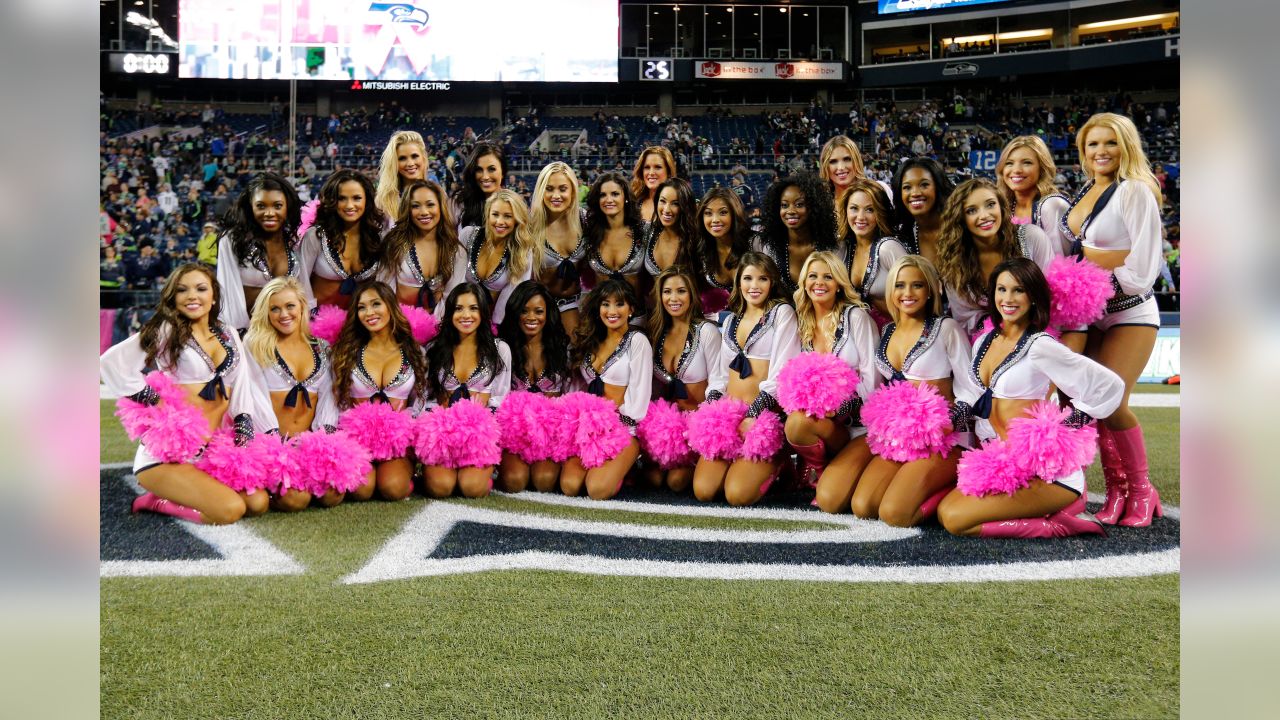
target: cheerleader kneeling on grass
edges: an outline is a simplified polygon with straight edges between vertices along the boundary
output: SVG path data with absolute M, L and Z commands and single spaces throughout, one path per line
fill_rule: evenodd
M 943 499 L 938 509 L 938 519 L 952 534 L 988 537 L 1060 537 L 1082 534 L 1105 534 L 1103 525 L 1085 511 L 1085 482 L 1083 468 L 1092 462 L 1097 434 L 1089 421 L 1107 417 L 1119 407 L 1126 387 L 1120 377 L 1106 367 L 1073 352 L 1043 332 L 1049 321 L 1050 290 L 1037 264 L 1021 257 L 1001 262 L 993 271 L 986 298 L 994 327 L 977 340 L 969 370 L 975 394 L 959 398 L 973 409 L 978 437 L 986 443 L 981 449 L 964 452 L 958 466 L 958 488 Z M 1045 399 L 1054 385 L 1070 395 L 1074 408 L 1063 409 Z
M 970 347 L 964 331 L 954 319 L 942 315 L 943 288 L 936 268 L 921 255 L 906 255 L 895 262 L 888 271 L 886 296 L 893 321 L 886 327 L 875 357 L 876 370 L 888 384 L 881 386 L 863 405 L 862 418 L 868 427 L 867 443 L 873 457 L 858 480 L 850 502 L 854 515 L 868 520 L 878 517 L 890 525 L 907 528 L 936 513 L 937 505 L 955 486 L 956 465 L 964 448 L 972 446 L 972 434 L 964 431 L 963 412 L 953 403 L 957 394 L 977 396 L 977 392 L 959 393 L 955 388 L 969 383 Z
M 499 405 L 510 389 L 511 355 L 507 345 L 493 336 L 488 293 L 479 285 L 469 282 L 453 287 L 443 303 L 444 321 L 440 332 L 427 349 L 429 388 L 428 410 L 419 417 L 416 447 L 420 461 L 424 464 L 427 491 L 433 498 L 449 497 L 457 487 L 465 497 L 483 497 L 492 490 L 494 469 L 501 459 L 498 425 L 490 409 Z
M 146 492 L 133 503 L 133 512 L 152 511 L 199 523 L 232 524 L 245 515 L 258 515 L 268 510 L 267 472 L 260 462 L 239 462 L 236 449 L 245 447 L 273 425 L 271 403 L 253 377 L 236 329 L 219 322 L 220 290 L 211 268 L 200 263 L 186 263 L 173 270 L 165 284 L 155 313 L 136 334 L 109 349 L 100 359 L 100 372 L 105 388 L 120 398 L 117 413 L 130 437 L 140 441 L 132 470 Z
M 781 410 L 777 400 L 778 374 L 785 364 L 801 352 L 795 311 L 786 301 L 776 263 L 763 253 L 748 252 L 739 259 L 718 361 L 711 374 L 705 403 L 689 417 L 689 436 L 693 450 L 700 455 L 694 474 L 694 494 L 701 501 L 711 501 L 723 490 L 727 503 L 740 506 L 757 502 L 780 473 L 784 458 L 780 453 L 783 437 Z

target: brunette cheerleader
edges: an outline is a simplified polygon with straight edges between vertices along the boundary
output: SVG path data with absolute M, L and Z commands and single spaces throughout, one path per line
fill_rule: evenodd
M 700 277 L 705 283 L 701 299 L 703 308 L 709 319 L 714 319 L 727 308 L 740 258 L 751 249 L 750 231 L 741 202 L 735 193 L 726 188 L 712 188 L 703 197 L 698 206 L 697 214 L 700 218 L 696 247 L 696 264 Z
M 388 269 L 387 250 L 382 236 L 386 223 L 386 216 L 372 204 L 374 189 L 368 178 L 352 170 L 339 170 L 330 176 L 322 187 L 314 225 L 304 234 L 302 257 L 318 304 L 335 306 L 345 310 L 350 308 L 357 285 L 368 280 L 382 280 Z
M 587 263 L 596 275 L 598 282 L 607 278 L 625 282 L 631 287 L 633 298 L 639 291 L 640 273 L 644 265 L 645 237 L 637 204 L 624 178 L 616 173 L 602 173 L 591 186 L 586 199 L 586 215 L 584 231 L 587 242 Z
M 455 262 L 453 273 L 447 287 L 449 291 L 463 283 L 477 284 L 487 292 L 489 305 L 494 308 L 494 321 L 500 323 L 504 316 L 507 297 L 519 283 L 531 279 L 538 261 L 536 244 L 529 230 L 527 209 L 521 197 L 511 189 L 501 189 L 494 192 L 485 203 L 485 225 L 466 232 L 461 239 L 466 252 L 461 254 Z
M 888 268 L 899 258 L 906 254 L 906 250 L 896 238 L 892 237 L 889 223 L 891 218 L 888 197 L 879 184 L 861 178 L 853 181 L 838 199 L 838 241 L 844 255 L 846 269 L 858 295 L 868 305 L 873 317 L 881 327 L 888 322 L 886 279 Z
M 903 162 L 895 173 L 893 181 L 895 220 L 897 228 L 896 236 L 910 253 L 921 255 L 938 266 L 938 245 L 942 227 L 942 211 L 950 195 L 953 185 L 940 164 L 931 158 L 914 157 Z
M 222 321 L 242 332 L 249 324 L 249 311 L 262 287 L 274 277 L 290 276 L 300 279 L 308 308 L 315 304 L 309 283 L 309 268 L 304 267 L 298 235 L 301 213 L 300 201 L 292 184 L 278 174 L 267 172 L 253 178 L 221 220 L 225 231 L 218 241 L 217 279 L 223 292 Z
M 697 237 L 697 213 L 692 188 L 685 179 L 674 178 L 664 182 L 657 188 L 654 201 L 654 218 L 646 244 L 644 262 L 645 270 L 654 279 L 665 270 L 677 265 L 692 267 L 693 245 Z
M 466 237 L 471 229 L 483 226 L 487 214 L 486 203 L 491 196 L 503 187 L 507 172 L 506 158 L 501 146 L 493 143 L 483 142 L 475 145 L 462 173 L 461 185 L 451 198 L 451 215 L 458 221 L 458 237 Z
M 534 241 L 541 249 L 541 260 L 535 277 L 555 299 L 554 307 L 560 315 L 565 331 L 571 335 L 578 324 L 578 305 L 582 291 L 579 263 L 585 258 L 587 246 L 583 233 L 583 218 L 578 201 L 580 185 L 576 174 L 567 164 L 558 161 L 547 164 L 541 171 L 535 184 L 529 224 L 530 233 Z
M 815 251 L 836 249 L 836 219 L 833 200 L 816 176 L 810 173 L 802 173 L 776 181 L 767 191 L 764 205 L 765 231 L 760 243 L 761 249 L 772 257 L 782 274 L 783 291 L 790 297 L 800 285 L 800 270 L 809 254 Z
M 395 225 L 384 237 L 389 265 L 397 269 L 396 278 L 397 298 L 401 304 L 433 311 L 443 296 L 445 286 L 454 268 L 465 252 L 460 245 L 442 188 L 432 181 L 414 180 L 407 183 L 402 201 L 397 201 L 400 211 Z

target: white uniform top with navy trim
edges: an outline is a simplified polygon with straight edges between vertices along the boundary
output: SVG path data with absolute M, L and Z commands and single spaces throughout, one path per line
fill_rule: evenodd
M 1070 255 L 1072 241 L 1062 234 L 1060 223 L 1069 211 L 1070 205 L 1069 200 L 1061 194 L 1054 193 L 1034 201 L 1032 208 L 1032 223 L 1041 228 L 1049 239 L 1056 255 Z
M 310 429 L 317 430 L 336 426 L 339 412 L 333 390 L 333 380 L 331 350 L 327 342 L 319 338 L 312 338 L 310 345 L 313 354 L 314 368 L 310 375 L 301 379 L 297 379 L 277 350 L 274 363 L 267 367 L 261 367 L 251 353 L 247 355 L 267 393 L 287 392 L 285 405 L 294 408 L 300 403 L 316 409 Z
M 503 340 L 495 340 L 498 357 L 501 363 L 501 368 L 493 368 L 490 363 L 483 361 L 476 367 L 465 382 L 459 379 L 453 371 L 446 371 L 441 378 L 441 383 L 449 397 L 451 403 L 478 393 L 489 393 L 488 406 L 497 408 L 511 390 L 511 352 L 509 347 Z M 427 407 L 434 407 L 439 404 L 434 398 L 423 404 Z
M 885 380 L 904 379 L 916 382 L 953 378 L 955 382 L 962 382 L 968 379 L 971 356 L 971 348 L 967 337 L 954 319 L 945 317 L 934 317 L 927 320 L 919 338 L 904 358 L 901 369 L 893 368 L 886 353 L 896 329 L 896 323 L 891 323 L 885 327 L 876 356 L 876 366 L 880 374 Z
M 1067 213 L 1063 214 L 1059 224 L 1065 238 L 1071 241 L 1080 240 L 1085 247 L 1107 251 L 1125 250 L 1129 251 L 1124 263 L 1112 271 L 1122 293 L 1132 296 L 1140 296 L 1151 290 L 1159 274 L 1159 267 L 1162 260 L 1162 227 L 1159 205 L 1150 189 L 1140 181 L 1120 181 L 1113 198 L 1082 227 L 1079 235 L 1072 233 L 1067 223 Z M 1092 182 L 1083 188 L 1072 203 L 1073 207 L 1090 187 Z
M 424 288 L 427 294 L 431 294 L 431 299 L 422 298 L 427 304 L 418 303 L 422 307 L 433 307 L 435 293 L 441 289 L 448 274 L 444 272 L 445 268 L 439 267 L 436 275 L 429 278 L 425 277 L 416 249 L 416 242 L 410 242 L 406 250 L 404 258 L 397 270 L 395 279 L 397 288 L 404 287 L 419 290 L 421 296 Z
M 663 350 L 665 335 L 659 337 L 653 348 L 654 397 L 664 397 L 670 400 L 687 399 L 687 392 L 681 397 L 679 389 L 686 385 L 708 381 L 719 359 L 721 344 L 721 335 L 715 323 L 703 320 L 690 328 L 674 374 L 668 372 L 663 364 Z
M 353 274 L 346 270 L 342 259 L 328 243 L 319 227 L 313 225 L 305 234 L 301 243 L 302 259 L 307 272 L 327 280 L 338 282 L 351 281 L 352 285 L 371 279 L 386 282 L 392 279 L 392 275 L 375 263 Z
M 616 349 L 605 361 L 599 374 L 593 367 L 594 358 L 588 355 L 578 369 L 579 381 L 577 389 L 593 392 L 597 379 L 604 384 L 625 388 L 624 400 L 619 409 L 619 413 L 625 423 L 634 431 L 635 424 L 644 418 L 647 412 L 652 390 L 651 345 L 646 336 L 635 330 L 628 330 Z M 600 394 L 604 388 L 598 388 Z
M 907 254 L 906 248 L 894 237 L 886 236 L 873 241 L 866 266 L 861 277 L 852 277 L 854 258 L 856 247 L 854 242 L 841 244 L 839 252 L 851 277 L 851 282 L 862 300 L 869 303 L 874 299 L 884 301 L 886 297 L 888 273 L 893 264 L 900 258 Z
M 724 394 L 730 372 L 737 372 L 740 378 L 749 377 L 750 367 L 738 359 L 739 355 L 748 360 L 766 360 L 769 364 L 767 377 L 760 382 L 759 394 L 753 404 L 755 410 L 777 408 L 777 376 L 787 361 L 801 352 L 796 312 L 793 307 L 785 303 L 778 303 L 767 311 L 751 331 L 745 343 L 739 347 L 736 335 L 742 316 L 730 315 L 723 329 L 719 363 L 709 382 L 708 393 Z
M 645 247 L 644 234 L 637 237 L 633 236 L 631 248 L 626 258 L 620 267 L 612 268 L 605 264 L 598 248 L 587 253 L 588 264 L 599 276 L 598 282 L 606 278 L 617 276 L 630 277 L 637 275 L 644 266 Z
M 223 234 L 218 242 L 218 257 L 216 276 L 221 293 L 220 313 L 222 321 L 239 330 L 248 329 L 250 309 L 247 305 L 244 288 L 263 288 L 273 277 L 264 257 L 236 258 L 230 234 Z M 308 309 L 315 307 L 316 301 L 310 285 L 310 270 L 303 261 L 300 247 L 286 247 L 288 262 L 287 275 L 298 279 L 303 289 Z
M 1047 269 L 1057 255 L 1046 234 L 1037 226 L 1030 224 L 1014 225 L 1017 236 L 1018 246 L 1022 256 L 1032 260 L 1043 272 Z M 950 314 L 968 334 L 977 331 L 987 313 L 985 298 L 979 304 L 974 304 L 963 294 L 959 292 L 948 284 L 945 288 Z
M 507 300 L 516 286 L 525 281 L 532 279 L 537 259 L 532 250 L 523 271 L 519 276 L 512 277 L 511 268 L 510 248 L 505 249 L 501 259 L 495 269 L 485 279 L 479 276 L 477 268 L 478 254 L 484 242 L 483 228 L 476 227 L 465 236 L 460 236 L 464 252 L 458 253 L 451 276 L 445 288 L 446 296 L 456 286 L 465 282 L 475 283 L 497 296 L 492 305 L 492 322 L 499 325 L 505 316 Z M 444 302 L 437 304 L 435 315 L 443 320 Z

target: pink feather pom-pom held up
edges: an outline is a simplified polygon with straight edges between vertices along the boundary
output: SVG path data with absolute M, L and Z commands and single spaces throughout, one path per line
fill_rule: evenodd
M 352 438 L 369 452 L 373 460 L 382 461 L 403 457 L 414 439 L 414 421 L 408 412 L 397 411 L 388 404 L 377 402 L 367 402 L 355 406 L 343 412 L 339 418 L 338 428 L 348 433 Z
M 1088 325 L 1098 320 L 1105 313 L 1106 303 L 1115 294 L 1110 273 L 1087 259 L 1070 257 L 1058 257 L 1053 260 L 1044 273 L 1051 292 L 1050 326 L 1055 328 L 1070 329 Z
M 1071 474 L 1093 462 L 1097 445 L 1097 430 L 1089 424 L 1078 429 L 1062 424 L 1071 412 L 1049 401 L 1040 401 L 1028 408 L 1022 416 L 1011 419 L 1008 424 L 1007 437 L 1012 454 L 1026 474 L 1049 481 Z
M 504 398 L 495 415 L 500 431 L 500 445 L 503 450 L 517 456 L 528 465 L 549 459 L 553 453 L 553 435 L 557 425 L 562 423 L 552 399 L 541 393 L 519 391 L 511 393 Z
M 631 434 L 620 420 L 616 405 L 610 400 L 583 392 L 573 392 L 561 397 L 560 401 L 572 420 L 574 455 L 580 459 L 584 467 L 588 469 L 599 467 L 620 454 L 631 441 Z
M 1004 440 L 996 439 L 984 444 L 981 448 L 965 451 L 960 458 L 957 468 L 957 486 L 962 494 L 977 497 L 995 494 L 1004 494 L 1011 495 L 1029 484 L 1030 475 L 1022 469 L 1009 445 Z
M 303 205 L 300 211 L 300 224 L 298 230 L 298 237 L 301 238 L 314 223 L 317 215 L 320 204 L 320 198 L 314 198 Z
M 691 413 L 688 419 L 688 437 L 690 446 L 698 455 L 709 460 L 733 460 L 739 457 L 742 447 L 742 439 L 738 429 L 748 410 L 747 405 L 738 399 L 726 396 L 713 401 L 704 403 Z
M 927 382 L 916 384 L 909 381 L 901 381 L 882 386 L 870 395 L 861 409 L 861 420 L 867 428 L 867 443 L 873 453 L 888 460 L 903 463 L 923 459 L 935 454 L 945 455 L 954 443 L 950 427 L 949 405 L 934 385 Z
M 439 322 L 430 312 L 422 308 L 405 304 L 400 304 L 400 308 L 409 323 L 414 340 L 420 345 L 424 345 L 431 341 L 438 333 Z
M 331 345 L 336 342 L 346 318 L 346 311 L 334 305 L 322 305 L 317 308 L 316 314 L 310 323 L 310 330 L 313 336 L 323 339 Z
M 295 488 L 320 497 L 330 490 L 342 493 L 351 492 L 366 484 L 368 473 L 372 471 L 371 458 L 368 451 L 342 431 L 329 434 L 318 430 L 301 433 L 292 440 L 300 477 Z
M 774 412 L 766 412 L 761 414 L 744 434 L 741 455 L 743 459 L 755 462 L 769 462 L 783 446 L 784 430 L 782 422 Z
M 674 403 L 660 399 L 651 403 L 645 417 L 637 426 L 637 438 L 643 451 L 664 470 L 691 466 L 696 459 L 689 446 L 687 416 Z
M 791 359 L 782 369 L 778 376 L 778 402 L 787 413 L 800 412 L 813 417 L 828 417 L 834 414 L 845 401 L 856 394 L 858 379 L 857 372 L 838 357 L 826 353 L 804 352 Z

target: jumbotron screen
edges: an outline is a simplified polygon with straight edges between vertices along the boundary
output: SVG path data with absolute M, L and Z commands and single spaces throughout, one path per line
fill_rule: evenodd
M 604 82 L 618 81 L 618 0 L 558 0 L 552 4 L 519 0 L 181 0 L 179 4 L 179 78 L 250 79 Z
M 934 10 L 962 8 L 977 5 L 1006 2 L 1010 0 L 878 0 L 878 14 L 892 14 Z

